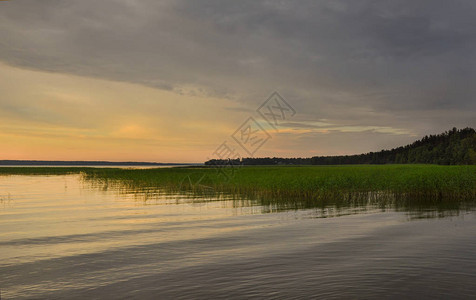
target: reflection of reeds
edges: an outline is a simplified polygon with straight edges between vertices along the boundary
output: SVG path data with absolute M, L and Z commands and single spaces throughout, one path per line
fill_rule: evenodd
M 0 195 L 0 204 L 3 204 L 3 206 L 6 206 L 10 204 L 11 200 L 11 195 L 12 194 L 8 193 L 5 195 Z
M 476 200 L 476 166 L 397 165 L 356 165 L 350 166 L 255 167 L 244 167 L 237 169 L 231 180 L 225 180 L 215 168 L 123 169 L 103 168 L 0 168 L 0 174 L 64 174 L 81 172 L 83 179 L 101 189 L 120 188 L 129 193 L 136 192 L 151 198 L 160 193 L 180 193 L 201 202 L 225 197 L 233 197 L 237 200 L 249 199 L 273 210 L 334 207 L 339 208 L 355 208 L 362 207 L 393 208 L 410 211 L 446 211 L 471 208 Z

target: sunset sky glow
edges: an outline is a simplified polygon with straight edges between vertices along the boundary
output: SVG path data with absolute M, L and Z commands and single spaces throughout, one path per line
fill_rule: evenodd
M 18 0 L 0 2 L 0 159 L 145 161 L 168 162 L 202 162 L 208 159 L 217 146 L 229 138 L 247 118 L 252 117 L 261 122 L 272 137 L 255 155 L 289 157 L 361 153 L 400 146 L 428 134 L 440 133 L 453 127 L 476 127 L 476 50 L 476 3 L 472 1 L 425 0 L 421 1 L 301 1 L 298 6 L 294 1 L 155 1 L 108 0 L 104 1 Z M 296 110 L 296 115 L 282 123 L 277 131 L 267 126 L 256 110 L 274 91 L 278 91 Z

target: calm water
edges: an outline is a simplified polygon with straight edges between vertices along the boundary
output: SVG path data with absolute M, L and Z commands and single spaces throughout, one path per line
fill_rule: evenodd
M 65 299 L 92 299 L 97 298 L 132 299 L 274 298 L 278 299 L 335 298 L 367 299 L 390 298 L 452 298 L 473 299 L 476 292 L 476 212 L 471 209 L 444 211 L 432 209 L 413 211 L 399 211 L 369 207 L 336 210 L 332 208 L 279 211 L 255 201 L 236 201 L 225 198 L 206 201 L 180 195 L 166 195 L 150 190 L 132 192 L 119 187 L 98 185 L 82 181 L 79 175 L 61 176 L 0 176 L 0 281 L 1 299 Z

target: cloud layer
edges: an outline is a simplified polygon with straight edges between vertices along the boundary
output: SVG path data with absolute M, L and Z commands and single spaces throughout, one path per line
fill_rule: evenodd
M 421 135 L 440 132 L 451 127 L 475 126 L 476 100 L 475 70 L 476 66 L 476 4 L 472 1 L 423 0 L 371 1 L 284 1 L 143 1 L 120 0 L 89 1 L 43 0 L 18 0 L 0 3 L 0 60 L 13 67 L 136 84 L 203 100 L 213 98 L 220 109 L 227 109 L 230 115 L 248 110 L 252 112 L 272 91 L 279 90 L 297 110 L 295 124 L 287 129 L 295 132 L 294 139 L 303 143 L 285 151 L 288 156 L 298 149 L 302 155 L 304 146 L 311 154 L 324 140 L 334 144 L 325 154 L 374 150 L 370 147 L 392 147 Z M 19 113 L 20 109 L 0 95 L 0 103 L 3 112 Z M 363 144 L 353 145 L 345 137 L 349 131 L 361 136 Z M 277 140 L 273 151 L 294 143 L 286 141 Z M 23 107 L 29 107 L 28 99 L 22 98 Z M 65 112 L 64 120 L 72 121 Z M 45 110 L 42 116 L 46 118 L 49 110 Z

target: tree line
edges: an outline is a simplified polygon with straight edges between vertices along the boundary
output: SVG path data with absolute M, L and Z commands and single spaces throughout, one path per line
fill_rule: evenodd
M 410 144 L 389 150 L 384 150 L 355 155 L 325 156 L 317 156 L 309 158 L 281 158 L 277 157 L 251 158 L 245 158 L 230 160 L 208 160 L 204 165 L 224 165 L 228 164 L 239 165 L 330 165 L 353 164 L 405 164 L 412 163 L 452 165 L 476 164 L 476 131 L 472 128 L 459 129 L 454 128 L 441 134 L 425 136 L 425 137 Z

